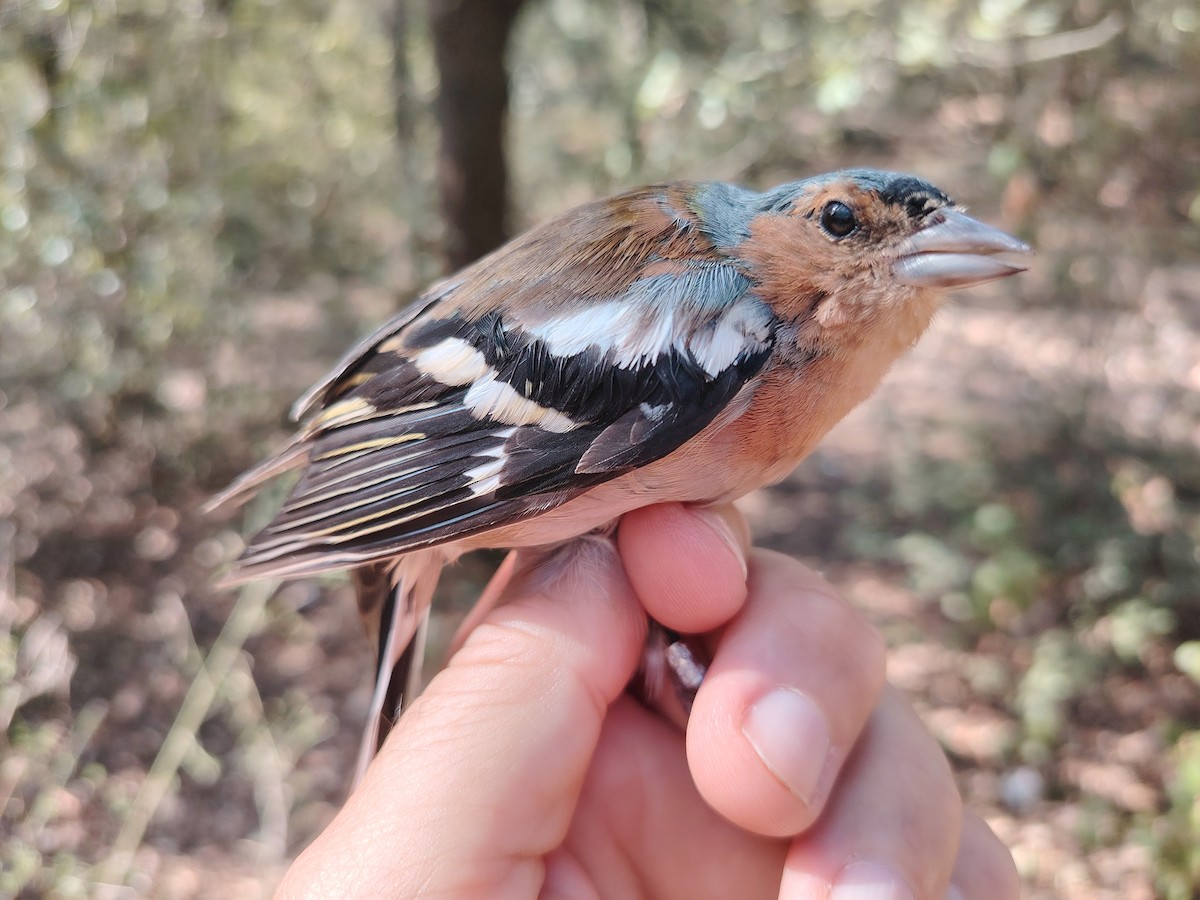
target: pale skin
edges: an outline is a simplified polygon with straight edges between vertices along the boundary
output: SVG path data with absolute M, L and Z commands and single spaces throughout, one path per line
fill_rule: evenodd
M 703 510 L 665 503 L 625 515 L 613 551 L 594 541 L 583 576 L 577 566 L 558 578 L 520 567 L 503 600 L 470 635 L 396 727 L 343 810 L 291 867 L 279 889 L 280 897 L 705 898 L 1011 900 L 1020 894 L 1012 858 L 982 820 L 964 808 L 942 751 L 899 693 L 886 685 L 884 643 L 868 622 L 816 574 L 785 556 L 751 548 L 745 523 L 732 506 Z M 647 613 L 676 631 L 699 634 L 713 661 L 686 722 L 676 713 L 649 709 L 625 692 L 642 653 Z

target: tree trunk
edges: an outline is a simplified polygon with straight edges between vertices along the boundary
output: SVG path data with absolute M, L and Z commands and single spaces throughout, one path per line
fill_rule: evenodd
M 430 22 L 440 85 L 436 108 L 441 133 L 438 178 L 446 236 L 444 250 L 448 270 L 456 270 L 500 245 L 507 238 L 507 176 L 504 134 L 508 100 L 508 74 L 504 56 L 508 39 L 523 0 L 429 0 Z

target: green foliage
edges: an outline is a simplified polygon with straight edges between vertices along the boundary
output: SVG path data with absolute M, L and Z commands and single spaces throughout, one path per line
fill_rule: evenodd
M 1200 685 L 1200 641 L 1192 640 L 1181 643 L 1175 650 L 1173 660 L 1176 666 Z
M 1126 663 L 1136 662 L 1148 646 L 1162 638 L 1170 636 L 1176 629 L 1176 620 L 1171 610 L 1148 602 L 1139 597 L 1124 602 L 1115 607 L 1108 617 L 1110 637 L 1109 644 L 1116 657 Z
M 1200 731 L 1192 731 L 1182 735 L 1175 743 L 1171 756 L 1172 773 L 1168 783 L 1169 808 L 1165 816 L 1147 824 L 1144 838 L 1153 848 L 1160 867 L 1157 880 L 1161 896 L 1169 900 L 1184 900 L 1195 896 L 1196 887 L 1200 882 Z
M 1067 705 L 1078 696 L 1094 677 L 1095 667 L 1092 659 L 1077 651 L 1077 638 L 1068 631 L 1057 629 L 1038 636 L 1034 644 L 1033 659 L 1021 682 L 1016 699 L 1016 708 L 1021 717 L 1027 741 L 1022 748 L 1023 755 L 1032 762 L 1044 762 L 1050 749 L 1060 740 L 1067 721 Z
M 2 13 L 9 21 L 0 35 L 0 226 L 0 333 L 6 334 L 0 381 L 36 389 L 89 432 L 104 432 L 128 405 L 155 421 L 195 409 L 214 380 L 203 362 L 247 325 L 244 292 L 295 286 L 324 271 L 339 277 L 375 271 L 388 247 L 371 230 L 379 220 L 410 213 L 396 193 L 388 79 L 362 75 L 386 72 L 392 50 L 371 17 L 354 4 L 287 4 L 238 2 L 226 13 L 194 6 L 188 14 L 150 2 L 101 6 L 45 4 Z
M 60 622 L 52 616 L 37 616 L 18 632 L 12 629 L 12 607 L 0 601 L 0 731 L 4 762 L 0 769 L 6 802 L 0 810 L 0 857 L 5 863 L 0 869 L 0 892 L 7 896 L 55 895 L 66 897 L 87 897 L 87 861 L 74 853 L 71 845 L 77 812 L 83 798 L 105 791 L 107 778 L 103 770 L 79 771 L 80 758 L 95 734 L 103 714 L 99 706 L 84 707 L 69 724 L 37 714 L 39 705 L 61 703 L 76 665 Z

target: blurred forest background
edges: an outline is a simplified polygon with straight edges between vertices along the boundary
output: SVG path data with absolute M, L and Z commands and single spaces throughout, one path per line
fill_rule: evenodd
M 810 560 L 874 617 L 892 644 L 891 677 L 910 694 L 954 762 L 963 792 L 1013 850 L 1031 897 L 1192 898 L 1200 885 L 1200 12 L 1193 0 L 612 0 L 96 0 L 0 0 L 0 747 L 0 895 L 213 897 L 262 895 L 341 803 L 365 706 L 371 660 L 342 579 L 214 593 L 209 580 L 277 496 L 234 518 L 202 519 L 197 504 L 286 435 L 285 408 L 354 341 L 440 273 L 512 233 L 577 203 L 655 179 L 718 178 L 762 187 L 848 164 L 915 171 L 1038 248 L 1033 272 L 957 298 L 919 348 L 786 484 L 745 501 L 759 541 Z M 445 586 L 449 606 L 462 606 L 486 576 L 486 560 L 472 560 Z

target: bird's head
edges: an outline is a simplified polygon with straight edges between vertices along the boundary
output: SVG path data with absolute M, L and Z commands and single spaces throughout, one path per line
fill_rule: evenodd
M 862 169 L 837 172 L 785 185 L 757 195 L 720 187 L 698 198 L 698 209 L 712 236 L 745 265 L 759 291 L 786 320 L 818 327 L 826 333 L 911 344 L 927 326 L 945 292 L 1020 273 L 1025 268 L 1004 258 L 1003 254 L 1029 254 L 1030 248 L 1023 242 L 964 213 L 940 189 L 911 175 Z

